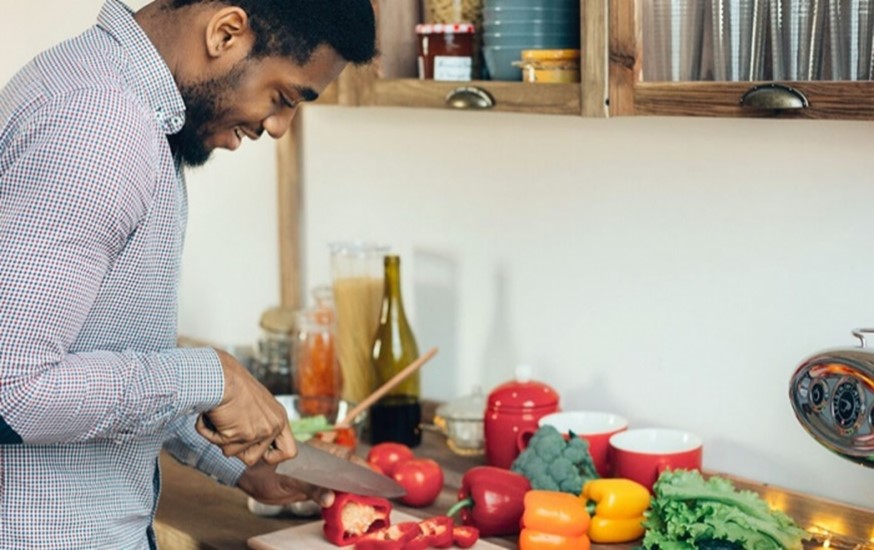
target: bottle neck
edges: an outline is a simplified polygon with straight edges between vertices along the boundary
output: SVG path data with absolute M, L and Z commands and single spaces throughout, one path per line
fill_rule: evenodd
M 402 304 L 400 282 L 400 258 L 397 256 L 386 256 L 384 262 L 385 269 L 384 276 L 384 296 L 385 300 L 398 307 L 403 307 Z

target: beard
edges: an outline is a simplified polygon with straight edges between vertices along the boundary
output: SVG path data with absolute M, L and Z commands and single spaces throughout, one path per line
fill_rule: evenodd
M 204 143 L 209 136 L 209 125 L 223 117 L 228 111 L 226 104 L 229 93 L 237 87 L 245 71 L 244 62 L 240 62 L 225 75 L 195 84 L 179 84 L 179 91 L 186 108 L 184 125 L 180 131 L 167 137 L 173 155 L 183 166 L 194 167 L 202 166 L 210 159 L 213 150 Z

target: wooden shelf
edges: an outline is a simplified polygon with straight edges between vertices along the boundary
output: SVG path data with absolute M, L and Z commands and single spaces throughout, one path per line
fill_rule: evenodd
M 507 112 L 523 112 L 549 114 L 579 115 L 581 111 L 581 84 L 536 84 L 516 82 L 483 81 L 461 82 L 442 82 L 413 79 L 379 80 L 373 82 L 373 97 L 369 105 L 435 108 L 447 108 L 446 97 L 453 90 L 463 87 L 476 87 L 489 93 L 494 98 L 495 106 L 488 110 Z

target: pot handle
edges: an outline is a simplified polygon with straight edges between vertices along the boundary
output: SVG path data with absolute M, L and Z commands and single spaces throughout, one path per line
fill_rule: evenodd
M 852 331 L 852 333 L 860 342 L 860 347 L 865 348 L 867 344 L 865 334 L 874 334 L 874 328 L 857 328 Z
M 536 431 L 536 429 L 528 428 L 519 431 L 517 436 L 516 443 L 516 447 L 519 453 L 520 452 L 524 451 L 528 446 L 530 440 Z

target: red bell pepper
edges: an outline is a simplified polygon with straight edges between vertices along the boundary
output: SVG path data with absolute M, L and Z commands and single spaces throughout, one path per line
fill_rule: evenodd
M 453 539 L 454 545 L 460 548 L 469 548 L 475 544 L 479 538 L 479 532 L 477 528 L 470 526 L 458 526 L 453 528 Z
M 423 550 L 427 548 L 451 548 L 454 542 L 453 535 L 454 522 L 449 516 L 435 516 L 419 522 L 420 535 L 407 542 L 404 550 Z
M 420 534 L 420 529 L 418 523 L 410 521 L 392 525 L 370 533 L 358 539 L 354 546 L 355 550 L 404 550 L 408 547 L 406 543 Z
M 476 466 L 467 471 L 463 477 L 458 495 L 459 501 L 446 514 L 451 517 L 461 510 L 462 524 L 478 528 L 480 536 L 500 536 L 517 534 L 520 530 L 520 523 L 524 510 L 524 494 L 532 488 L 529 480 L 521 474 L 506 469 L 490 466 Z
M 336 492 L 334 502 L 330 507 L 323 509 L 324 525 L 323 529 L 325 537 L 328 541 L 338 546 L 345 546 L 352 545 L 367 534 L 387 527 L 391 524 L 390 517 L 392 506 L 388 500 L 376 497 L 369 497 L 346 493 Z

